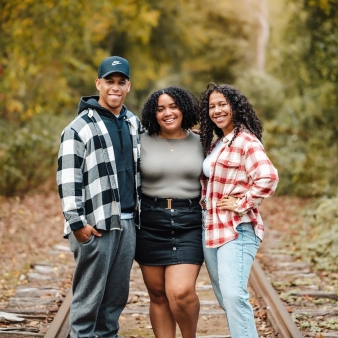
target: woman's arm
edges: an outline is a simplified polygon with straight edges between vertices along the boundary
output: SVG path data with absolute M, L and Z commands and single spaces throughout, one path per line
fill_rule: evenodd
M 278 181 L 278 172 L 268 157 L 261 143 L 257 141 L 258 142 L 248 142 L 244 152 L 245 160 L 244 166 L 246 174 L 252 182 L 252 184 L 243 197 L 237 198 L 230 196 L 223 196 L 216 205 L 225 210 L 230 210 L 240 214 L 240 215 L 244 214 L 249 210 L 253 208 L 257 208 L 265 198 L 272 196 L 277 187 Z

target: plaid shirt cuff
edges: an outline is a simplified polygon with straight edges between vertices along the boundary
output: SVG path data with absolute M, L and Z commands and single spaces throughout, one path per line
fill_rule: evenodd
M 253 199 L 249 202 L 246 197 L 243 198 L 238 198 L 234 205 L 235 208 L 234 209 L 236 213 L 240 216 L 241 216 L 245 215 L 248 211 L 254 208 L 256 208 L 262 203 L 263 199 L 264 198 L 256 198 L 254 201 Z
M 247 213 L 248 210 L 245 210 L 239 211 L 239 205 L 241 201 L 240 197 L 239 199 L 238 197 L 234 205 L 234 209 L 235 213 L 236 213 L 240 216 L 242 216 Z
M 87 221 L 86 220 L 83 216 L 80 216 L 75 218 L 71 220 L 69 220 L 67 221 L 71 230 L 74 231 L 78 230 L 82 228 L 87 225 Z

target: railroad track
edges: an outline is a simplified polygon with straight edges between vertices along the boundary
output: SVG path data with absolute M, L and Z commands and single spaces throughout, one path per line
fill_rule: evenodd
M 285 246 L 286 241 L 283 241 L 283 233 L 266 225 L 266 236 L 257 256 L 266 275 L 276 293 L 283 303 L 283 310 L 284 316 L 287 316 L 285 312 L 290 313 L 293 320 L 296 325 L 301 332 L 303 337 L 324 338 L 338 338 L 338 282 L 327 278 L 325 273 L 320 275 L 314 272 L 308 262 L 300 261 L 293 253 L 292 248 Z M 268 308 L 268 315 L 273 311 Z
M 259 263 L 255 259 L 252 269 L 250 278 L 250 282 L 253 287 L 255 291 L 257 296 L 262 298 L 264 304 L 267 311 L 267 315 L 269 320 L 272 324 L 278 337 L 285 338 L 302 338 L 303 336 L 298 328 L 287 311 L 285 307 L 275 290 L 266 276 Z
M 264 272 L 257 261 L 255 260 L 250 279 L 250 283 L 253 287 L 257 297 L 262 298 L 267 310 L 268 318 L 272 323 L 275 330 L 275 335 L 281 338 L 302 338 L 303 336 L 293 321 L 279 297 L 268 280 Z M 71 292 L 69 291 L 64 301 L 44 338 L 67 338 L 70 332 L 69 317 L 69 309 L 71 301 Z M 223 316 L 223 311 L 220 312 Z
M 33 337 L 44 337 L 52 322 L 56 316 L 60 316 L 60 309 L 64 309 L 67 305 L 67 290 L 70 289 L 72 274 L 75 266 L 73 256 L 67 245 L 55 245 L 50 252 L 45 262 L 37 262 L 31 270 L 25 275 L 21 275 L 21 285 L 16 288 L 15 295 L 6 302 L 0 303 L 0 338 Z
M 255 261 L 250 279 L 250 286 L 254 291 L 254 311 L 265 315 L 274 328 L 265 331 L 260 337 L 299 338 L 303 337 L 332 338 L 338 337 L 334 322 L 338 317 L 337 294 L 326 290 L 325 286 L 318 276 L 313 273 L 307 264 L 293 260 L 292 256 L 286 253 L 282 245 L 280 233 L 270 229 L 258 254 L 259 262 Z M 26 286 L 17 287 L 16 296 L 10 299 L 5 308 L 0 302 L 0 338 L 32 337 L 59 338 L 67 338 L 69 333 L 69 308 L 71 300 L 71 293 L 66 293 L 65 282 L 70 289 L 71 272 L 73 268 L 73 258 L 67 246 L 60 245 L 53 248 L 52 253 L 57 259 L 50 263 L 37 263 L 28 277 L 29 281 Z M 130 298 L 127 306 L 121 317 L 121 336 L 129 336 L 142 337 L 138 328 L 142 328 L 145 337 L 151 337 L 151 328 L 148 316 L 149 299 L 145 290 L 140 290 L 135 286 L 143 284 L 138 266 L 134 265 L 131 286 Z M 201 273 L 201 278 L 196 285 L 201 301 L 200 323 L 198 332 L 201 337 L 230 337 L 229 333 L 223 331 L 226 325 L 223 312 L 219 307 L 215 299 L 211 300 L 212 290 L 204 269 Z M 308 323 L 325 322 L 332 322 L 332 330 L 328 327 L 320 333 L 310 332 Z M 214 330 L 211 336 L 207 330 L 203 330 L 206 322 L 213 322 Z M 1 312 L 16 315 L 18 322 L 1 316 Z M 264 319 L 260 318 L 261 326 L 268 326 Z M 136 328 L 133 332 L 130 327 Z M 208 336 L 202 333 L 206 331 Z
M 69 290 L 62 304 L 48 330 L 44 336 L 44 338 L 65 338 L 69 337 L 70 331 L 69 317 L 70 311 L 70 307 L 72 298 L 72 294 L 70 290 Z

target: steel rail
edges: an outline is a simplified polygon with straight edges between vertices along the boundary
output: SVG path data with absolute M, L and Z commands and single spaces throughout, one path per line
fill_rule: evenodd
M 49 328 L 44 336 L 44 338 L 65 338 L 69 337 L 70 329 L 71 331 L 69 320 L 70 307 L 72 298 L 72 293 L 70 289 L 67 294 L 56 315 Z
M 303 338 L 303 336 L 292 319 L 290 315 L 286 309 L 279 296 L 267 278 L 265 274 L 257 260 L 255 260 L 251 271 L 250 280 L 251 284 L 258 296 L 262 298 L 266 306 L 268 319 L 269 319 L 272 325 L 277 332 L 279 338 Z

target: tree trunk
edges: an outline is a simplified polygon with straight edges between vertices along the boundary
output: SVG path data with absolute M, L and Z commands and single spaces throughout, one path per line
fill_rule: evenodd
M 269 11 L 268 4 L 267 0 L 259 0 L 257 3 L 257 11 L 258 29 L 257 33 L 256 52 L 256 62 L 255 66 L 257 70 L 261 71 L 265 71 L 266 52 L 269 38 L 270 29 L 269 20 L 268 22 L 269 16 Z

